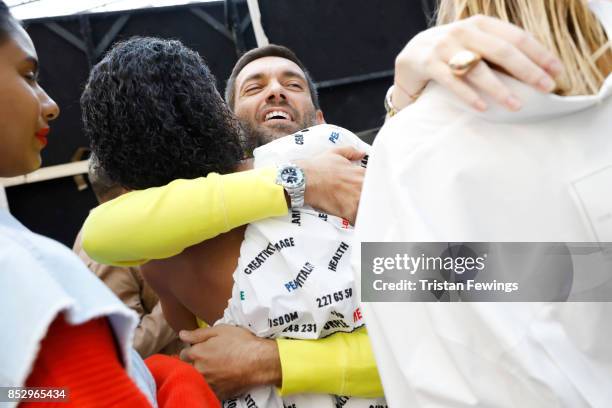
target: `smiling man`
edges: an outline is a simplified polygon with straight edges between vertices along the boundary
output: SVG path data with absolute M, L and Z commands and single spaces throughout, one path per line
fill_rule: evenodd
M 268 379 L 268 384 L 281 385 L 282 394 L 311 392 L 368 397 L 382 397 L 382 389 L 366 332 L 362 329 L 350 334 L 338 333 L 318 341 L 305 341 L 282 339 L 271 340 L 256 338 L 246 331 L 239 333 L 242 329 L 219 326 L 214 328 L 203 328 L 183 336 L 183 340 L 195 344 L 187 352 L 214 388 L 224 394 L 232 395 L 242 387 L 258 386 L 257 379 L 264 377 Z M 325 123 L 320 106 L 316 86 L 306 67 L 292 51 L 285 47 L 271 44 L 248 51 L 237 61 L 227 82 L 225 93 L 226 102 L 242 125 L 251 150 L 288 135 L 294 134 L 296 146 L 304 142 L 298 131 Z M 258 365 L 246 366 L 240 356 L 261 341 L 267 342 L 272 346 L 264 349 L 269 351 L 261 354 Z M 344 216 L 351 219 L 358 203 L 358 196 L 346 196 L 337 206 L 350 209 Z
M 254 148 L 276 139 L 325 122 L 319 103 L 317 91 L 314 82 L 305 67 L 292 51 L 282 46 L 268 45 L 250 51 L 240 58 L 228 79 L 225 96 L 228 105 L 240 121 Z

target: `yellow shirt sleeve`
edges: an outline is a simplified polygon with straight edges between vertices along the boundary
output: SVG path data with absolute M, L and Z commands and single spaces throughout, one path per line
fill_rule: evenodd
M 298 393 L 322 393 L 370 398 L 376 398 L 384 395 L 366 328 L 361 328 L 351 333 L 337 333 L 323 339 L 313 340 L 303 340 L 277 339 L 282 371 L 282 387 L 280 391 L 281 395 L 288 395 Z
M 186 248 L 242 225 L 258 220 L 286 214 L 288 210 L 283 188 L 275 183 L 276 171 L 275 167 L 268 167 L 225 175 L 213 174 L 193 180 L 176 180 L 166 186 L 127 193 L 92 210 L 83 227 L 83 247 L 90 257 L 100 263 L 123 266 L 139 265 L 149 260 L 171 257 L 181 252 Z

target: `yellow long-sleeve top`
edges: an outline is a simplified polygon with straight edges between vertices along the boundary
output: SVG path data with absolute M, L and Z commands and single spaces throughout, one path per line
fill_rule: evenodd
M 283 188 L 275 183 L 276 168 L 268 167 L 225 175 L 210 174 L 206 177 L 192 180 L 177 180 L 163 187 L 131 192 L 99 206 L 90 213 L 83 228 L 83 247 L 92 259 L 102 263 L 127 266 L 142 264 L 151 259 L 161 259 L 177 255 L 186 248 L 242 225 L 258 220 L 287 214 L 287 207 Z M 367 397 L 378 397 L 384 395 L 368 336 L 364 328 L 351 333 L 337 333 L 324 339 L 314 340 L 277 339 L 282 371 L 282 395 L 297 393 L 323 393 Z

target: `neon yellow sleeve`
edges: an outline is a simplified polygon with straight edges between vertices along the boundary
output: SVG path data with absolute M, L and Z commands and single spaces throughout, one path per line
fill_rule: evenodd
M 298 393 L 322 393 L 370 398 L 383 397 L 383 391 L 366 328 L 361 328 L 351 333 L 337 333 L 323 339 L 313 340 L 301 340 L 279 339 L 277 341 L 280 356 L 282 373 L 282 387 L 280 391 L 281 395 L 288 395 Z
M 192 180 L 177 180 L 163 187 L 131 192 L 99 206 L 91 212 L 83 227 L 83 247 L 90 257 L 100 263 L 124 266 L 138 265 L 152 259 L 159 259 L 174 256 L 188 247 L 245 224 L 258 220 L 286 214 L 288 210 L 283 188 L 275 183 L 276 170 L 273 166 L 259 169 L 223 175 L 213 173 L 205 177 Z

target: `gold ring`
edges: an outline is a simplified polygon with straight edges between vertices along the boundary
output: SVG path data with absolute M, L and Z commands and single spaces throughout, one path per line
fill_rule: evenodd
M 466 75 L 477 63 L 481 61 L 481 56 L 478 54 L 468 50 L 458 51 L 449 61 L 448 64 L 453 74 L 460 77 Z

